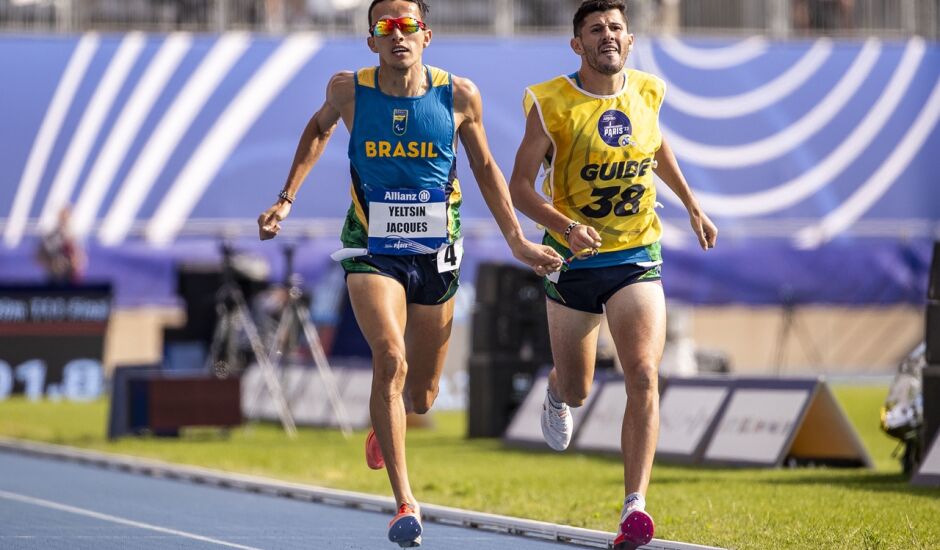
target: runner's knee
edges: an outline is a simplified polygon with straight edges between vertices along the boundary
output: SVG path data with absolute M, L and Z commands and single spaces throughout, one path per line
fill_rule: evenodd
M 402 347 L 394 345 L 379 345 L 373 349 L 374 384 L 382 388 L 387 388 L 395 393 L 401 393 L 407 372 L 406 354 Z

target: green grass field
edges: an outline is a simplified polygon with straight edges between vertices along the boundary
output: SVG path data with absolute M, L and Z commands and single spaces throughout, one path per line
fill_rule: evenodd
M 912 487 L 901 474 L 899 463 L 890 456 L 895 444 L 878 429 L 878 409 L 886 394 L 886 387 L 836 387 L 838 397 L 877 465 L 871 471 L 812 468 L 770 470 L 694 468 L 656 464 L 648 497 L 648 509 L 656 520 L 658 538 L 740 549 L 940 549 L 940 491 Z M 465 416 L 461 413 L 434 413 L 434 429 L 411 430 L 408 435 L 408 457 L 413 489 L 423 502 L 611 531 L 615 528 L 622 496 L 622 465 L 616 457 L 506 449 L 499 440 L 465 439 Z M 222 438 L 216 431 L 191 431 L 179 439 L 136 438 L 110 443 L 105 438 L 107 403 L 27 402 L 18 398 L 0 403 L 0 435 L 152 458 L 329 487 L 385 495 L 390 494 L 385 472 L 366 469 L 362 454 L 363 432 L 346 441 L 336 430 L 302 429 L 297 440 L 289 440 L 276 425 L 249 425 Z

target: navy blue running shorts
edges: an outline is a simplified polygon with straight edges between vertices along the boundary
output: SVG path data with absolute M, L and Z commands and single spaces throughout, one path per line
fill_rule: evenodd
M 636 264 L 622 264 L 617 266 L 566 270 L 561 273 L 557 283 L 553 283 L 546 277 L 543 281 L 548 298 L 562 305 L 581 311 L 598 314 L 603 313 L 603 305 L 618 291 L 627 286 L 638 282 L 657 281 L 661 279 L 661 264 L 650 266 L 643 266 Z
M 459 285 L 459 269 L 442 273 L 438 272 L 437 263 L 437 253 L 432 254 L 406 255 L 386 255 L 370 254 L 347 259 L 341 262 L 347 277 L 354 273 L 371 273 L 389 277 L 399 282 L 405 290 L 407 303 L 413 303 L 423 305 L 438 305 L 444 303 L 454 296 Z

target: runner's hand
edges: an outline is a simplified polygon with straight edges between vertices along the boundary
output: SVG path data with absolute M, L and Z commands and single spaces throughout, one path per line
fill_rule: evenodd
M 277 235 L 281 228 L 280 222 L 284 220 L 290 212 L 292 204 L 285 200 L 280 200 L 258 217 L 259 235 L 261 240 L 268 240 L 273 238 Z
M 574 255 L 583 258 L 597 253 L 596 251 L 601 247 L 602 243 L 599 233 L 592 227 L 584 224 L 580 224 L 573 227 L 568 236 L 568 244 L 570 249 Z
M 536 274 L 543 276 L 556 271 L 560 270 L 563 263 L 563 259 L 553 248 L 543 245 L 537 245 L 524 239 L 518 246 L 512 247 L 512 251 L 515 258 L 524 263 L 534 270 Z
M 718 229 L 710 219 L 704 212 L 690 212 L 690 221 L 693 231 L 696 235 L 703 250 L 707 250 L 715 247 L 718 233 Z

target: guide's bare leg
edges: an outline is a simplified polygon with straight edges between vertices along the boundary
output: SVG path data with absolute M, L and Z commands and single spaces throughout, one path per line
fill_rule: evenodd
M 582 406 L 589 393 L 592 385 L 596 356 L 596 351 L 601 315 L 572 309 L 551 300 L 546 300 L 550 337 L 554 366 L 549 375 L 549 387 L 553 395 L 572 407 Z
M 373 376 L 370 400 L 370 409 L 372 424 L 381 449 L 391 486 L 397 503 L 407 502 L 416 503 L 408 480 L 405 450 L 406 412 L 402 394 L 407 372 L 406 351 L 404 335 L 407 318 L 407 308 L 405 292 L 400 283 L 383 275 L 352 273 L 346 279 L 351 302 L 359 327 L 371 349 L 373 360 Z
M 627 397 L 627 403 L 622 426 L 621 442 L 624 464 L 624 476 L 625 496 L 635 492 L 645 495 L 649 484 L 659 427 L 659 407 L 658 368 L 662 355 L 665 339 L 666 313 L 663 289 L 659 282 L 638 282 L 625 287 L 612 296 L 606 304 L 606 312 L 611 331 L 624 372 Z

